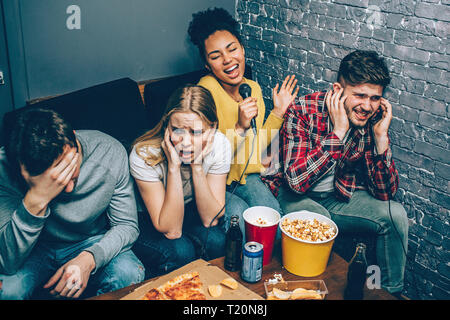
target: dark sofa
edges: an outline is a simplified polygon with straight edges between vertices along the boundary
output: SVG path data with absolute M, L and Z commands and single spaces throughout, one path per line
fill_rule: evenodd
M 21 108 L 5 114 L 3 121 L 2 145 L 8 135 L 11 121 L 19 112 L 25 108 L 46 108 L 54 110 L 59 113 L 69 122 L 75 130 L 90 129 L 98 130 L 108 134 L 116 138 L 128 149 L 134 139 L 145 131 L 148 127 L 148 119 L 151 119 L 151 115 L 147 111 L 141 97 L 138 85 L 136 82 L 128 78 L 123 78 L 76 91 L 45 100 L 33 104 L 29 104 Z

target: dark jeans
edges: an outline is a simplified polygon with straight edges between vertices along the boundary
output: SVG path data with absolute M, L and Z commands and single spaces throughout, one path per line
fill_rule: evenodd
M 199 216 L 195 203 L 190 203 L 185 206 L 185 215 L 183 223 L 182 236 L 177 239 L 168 239 L 154 228 L 148 212 L 139 212 L 139 222 L 140 234 L 133 248 L 134 252 L 139 258 L 146 268 L 146 279 L 167 273 L 183 266 L 188 263 L 200 258 L 207 260 L 214 259 L 224 255 L 225 251 L 225 232 L 223 226 L 223 218 L 219 219 L 219 224 L 208 229 L 204 227 Z M 207 237 L 208 237 L 205 249 L 205 255 L 201 258 L 202 249 Z

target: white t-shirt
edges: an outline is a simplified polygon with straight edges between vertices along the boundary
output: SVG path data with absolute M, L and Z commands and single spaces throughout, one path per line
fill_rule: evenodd
M 206 174 L 226 174 L 230 171 L 231 157 L 232 157 L 230 144 L 227 138 L 221 132 L 216 131 L 210 153 L 205 156 L 202 165 L 203 169 Z M 167 180 L 167 162 L 163 161 L 155 166 L 148 166 L 143 159 L 137 155 L 135 147 L 133 147 L 129 157 L 131 175 L 136 179 L 144 181 L 153 182 L 161 181 L 165 188 Z M 191 169 L 190 165 L 182 165 L 180 169 L 183 187 L 184 203 L 186 204 L 194 199 L 194 192 L 191 173 Z M 149 147 L 140 149 L 142 154 L 157 154 L 159 150 Z

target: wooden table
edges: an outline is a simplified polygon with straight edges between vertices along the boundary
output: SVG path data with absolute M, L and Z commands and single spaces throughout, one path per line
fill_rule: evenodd
M 267 265 L 263 267 L 263 273 L 262 280 L 254 284 L 244 282 L 240 277 L 239 272 L 230 272 L 224 269 L 224 257 L 219 258 L 209 261 L 213 265 L 219 267 L 249 289 L 265 298 L 264 280 L 272 279 L 275 273 L 281 274 L 285 280 L 295 280 L 318 279 L 324 280 L 329 292 L 325 299 L 330 300 L 342 300 L 346 282 L 348 263 L 336 253 L 332 252 L 325 272 L 317 277 L 308 278 L 300 277 L 290 273 L 284 269 L 281 263 L 281 250 L 274 250 L 274 256 L 271 262 Z M 143 283 L 129 286 L 125 288 L 112 292 L 104 294 L 91 298 L 91 300 L 117 300 L 128 294 Z M 396 300 L 396 298 L 383 289 L 374 289 L 370 290 L 365 287 L 364 300 Z M 153 279 L 144 281 L 152 281 Z

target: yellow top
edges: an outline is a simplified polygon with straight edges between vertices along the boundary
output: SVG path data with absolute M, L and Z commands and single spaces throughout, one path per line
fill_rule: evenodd
M 229 140 L 232 147 L 233 157 L 230 170 L 227 179 L 227 184 L 230 184 L 234 181 L 238 181 L 244 169 L 251 152 L 254 135 L 253 131 L 250 127 L 246 132 L 244 137 L 236 132 L 235 127 L 238 120 L 238 104 L 223 88 L 214 76 L 210 75 L 206 75 L 199 80 L 199 85 L 209 90 L 213 97 L 216 105 L 219 124 L 219 129 Z M 245 184 L 247 175 L 253 173 L 262 173 L 265 169 L 261 162 L 261 154 L 265 151 L 272 140 L 278 132 L 284 120 L 271 112 L 266 120 L 264 124 L 265 106 L 260 86 L 254 81 L 244 78 L 243 81 L 251 87 L 252 91 L 251 96 L 257 98 L 258 114 L 255 119 L 257 130 L 257 136 L 255 140 L 255 148 L 245 174 L 242 178 L 241 184 Z

